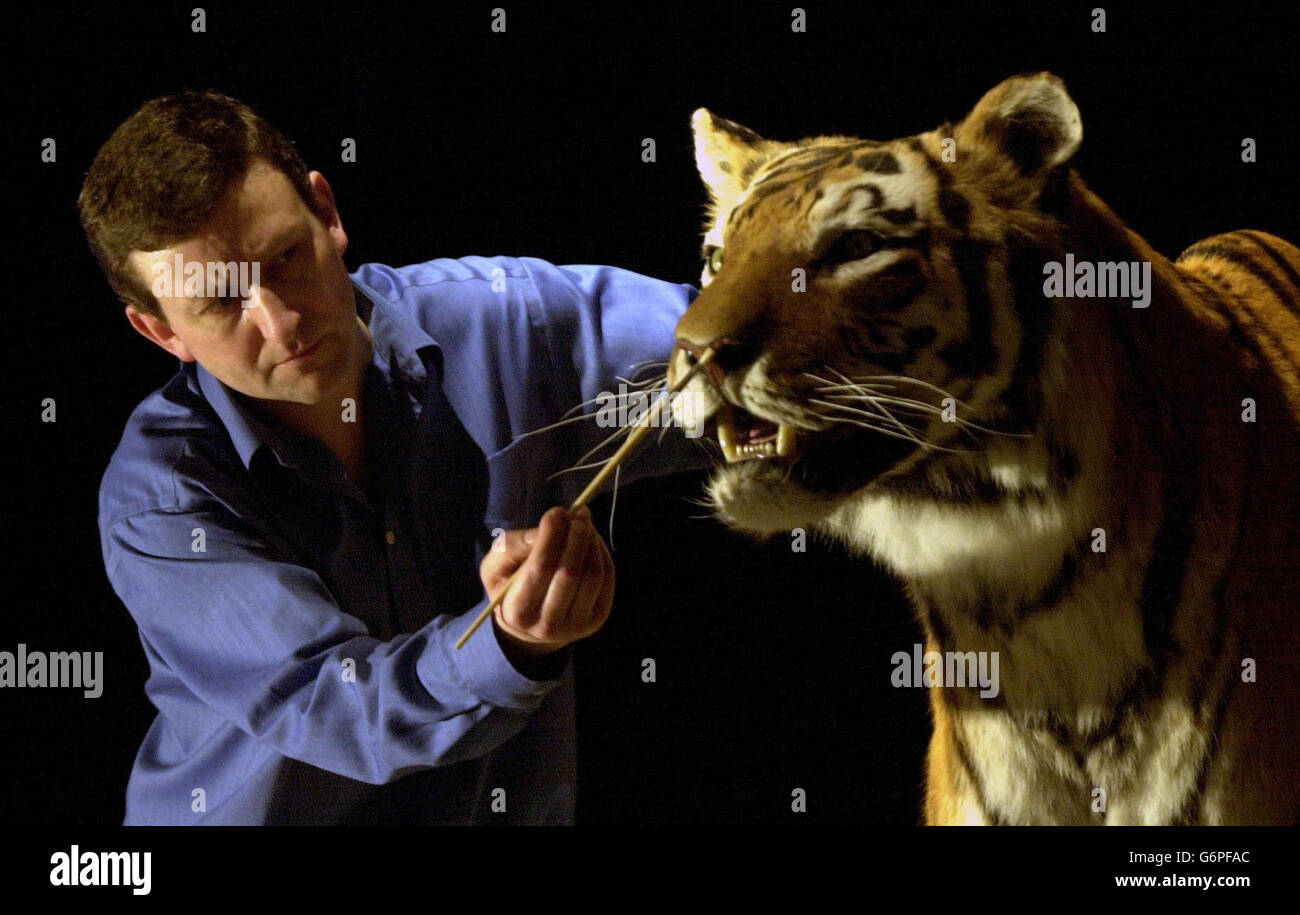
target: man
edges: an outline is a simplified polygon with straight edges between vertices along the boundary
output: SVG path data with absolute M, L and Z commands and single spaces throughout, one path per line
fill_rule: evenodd
M 107 577 L 137 623 L 152 672 L 145 689 L 159 712 L 137 755 L 127 793 L 126 824 L 571 822 L 575 787 L 571 644 L 603 626 L 614 598 L 613 563 L 587 512 L 541 511 L 571 499 L 584 479 L 547 480 L 609 433 L 588 420 L 520 439 L 615 385 L 639 363 L 669 356 L 675 324 L 695 292 L 609 267 L 558 267 L 529 257 L 440 259 L 399 269 L 369 263 L 349 276 L 342 259 L 348 241 L 330 186 L 276 130 L 234 99 L 210 91 L 155 99 L 122 124 L 97 154 L 78 201 L 87 238 L 136 331 L 182 360 L 178 375 L 134 410 L 101 484 L 99 517 Z M 628 468 L 640 476 L 700 465 L 679 432 Z M 458 651 L 453 643 L 520 564 L 525 569 L 492 620 Z M 247 288 L 234 289 L 235 267 L 246 267 Z

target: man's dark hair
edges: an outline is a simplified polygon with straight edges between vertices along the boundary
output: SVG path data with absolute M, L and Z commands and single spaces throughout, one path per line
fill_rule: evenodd
M 98 152 L 88 172 L 77 202 L 81 222 L 91 249 L 121 301 L 162 320 L 166 320 L 150 288 L 130 270 L 126 260 L 132 250 L 155 251 L 194 236 L 209 219 L 232 182 L 243 175 L 258 158 L 285 174 L 312 212 L 320 216 L 308 179 L 308 169 L 291 141 L 242 102 L 215 91 L 188 91 L 151 100 L 120 125 Z

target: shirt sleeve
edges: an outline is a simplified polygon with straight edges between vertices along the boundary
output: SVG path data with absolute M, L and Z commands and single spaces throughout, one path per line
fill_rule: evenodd
M 444 389 L 471 436 L 487 456 L 494 472 L 493 518 L 533 524 L 540 509 L 558 500 L 568 504 L 593 476 L 594 469 L 576 469 L 588 452 L 632 422 L 634 412 L 606 409 L 624 392 L 637 408 L 631 380 L 662 379 L 675 344 L 675 327 L 698 292 L 693 286 L 659 280 L 617 267 L 596 265 L 559 266 L 534 257 L 446 257 L 399 268 L 367 263 L 357 272 L 358 279 L 392 303 L 397 312 L 439 344 L 445 363 Z M 673 420 L 654 432 L 619 470 L 620 486 L 646 477 L 705 469 L 713 461 L 702 441 L 702 428 Z M 613 440 L 584 463 L 608 458 L 618 445 Z M 546 483 L 559 472 L 556 484 Z
M 538 292 L 537 299 L 555 383 L 575 389 L 574 403 L 582 403 L 589 419 L 577 425 L 575 461 L 593 449 L 601 449 L 589 461 L 609 458 L 624 438 L 611 435 L 637 423 L 637 417 L 648 410 L 652 400 L 629 380 L 663 379 L 675 344 L 675 326 L 699 291 L 690 285 L 668 283 L 616 267 L 589 265 L 556 266 L 536 259 L 522 258 Z M 691 421 L 693 412 L 665 410 L 640 449 L 619 467 L 620 483 L 707 467 L 711 458 L 698 440 L 703 429 Z M 563 488 L 566 498 L 575 498 L 595 470 L 567 475 Z
M 533 681 L 519 674 L 505 657 L 490 623 L 458 652 L 453 644 L 487 600 L 460 617 L 440 616 L 419 631 L 384 641 L 372 637 L 358 619 L 340 610 L 318 574 L 274 548 L 228 508 L 215 503 L 187 511 L 146 510 L 118 520 L 105 531 L 104 548 L 108 578 L 139 626 L 141 637 L 164 666 L 150 678 L 150 696 L 182 735 L 200 727 L 204 715 L 193 698 L 278 753 L 347 777 L 374 784 L 385 783 L 415 769 L 482 756 L 518 732 L 557 681 Z

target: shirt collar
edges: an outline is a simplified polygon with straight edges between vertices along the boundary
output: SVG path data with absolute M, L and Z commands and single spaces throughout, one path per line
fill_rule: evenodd
M 358 313 L 368 323 L 375 345 L 374 364 L 382 370 L 387 366 L 413 388 L 423 388 L 431 366 L 441 379 L 441 349 L 438 343 L 421 328 L 403 315 L 382 297 L 353 277 L 353 284 Z M 198 386 L 224 425 L 244 466 L 251 469 L 252 458 L 264 445 L 270 448 L 283 465 L 292 463 L 294 434 L 263 420 L 243 406 L 234 392 L 195 361 Z
M 429 365 L 435 366 L 440 382 L 442 374 L 442 358 L 441 347 L 427 332 L 381 295 L 354 277 L 353 284 L 357 294 L 358 312 L 368 324 L 374 340 L 376 362 L 391 366 L 394 372 L 401 374 L 413 385 L 423 386 L 427 379 Z

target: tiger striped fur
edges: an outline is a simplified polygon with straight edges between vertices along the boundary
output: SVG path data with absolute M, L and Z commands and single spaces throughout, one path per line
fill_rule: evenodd
M 929 651 L 998 652 L 1001 690 L 989 699 L 972 689 L 930 686 L 933 734 L 928 754 L 924 819 L 929 824 L 1275 824 L 1300 818 L 1300 480 L 1300 249 L 1261 231 L 1235 231 L 1197 242 L 1172 263 L 1121 222 L 1068 165 L 1083 136 L 1078 111 L 1058 77 L 1045 73 L 1010 78 L 986 94 L 960 124 L 885 143 L 835 135 L 778 143 L 701 109 L 693 117 L 697 164 L 712 198 L 702 293 L 680 321 L 670 383 L 709 345 L 718 355 L 689 388 L 735 453 L 716 467 L 707 491 L 719 519 L 759 537 L 813 530 L 881 563 L 902 581 L 918 615 Z M 1145 309 L 1126 298 L 1046 294 L 1045 267 L 1068 256 L 1078 262 L 1150 264 L 1150 300 Z M 891 646 L 880 646 L 862 664 L 888 677 Z

